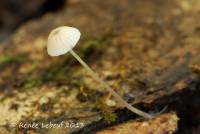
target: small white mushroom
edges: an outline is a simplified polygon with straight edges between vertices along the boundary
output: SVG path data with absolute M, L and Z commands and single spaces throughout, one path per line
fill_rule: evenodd
M 63 26 L 61 26 L 51 31 L 51 32 L 48 38 L 47 47 L 47 51 L 50 56 L 57 56 L 62 55 L 68 52 L 70 52 L 80 63 L 90 74 L 94 79 L 100 83 L 110 92 L 111 92 L 116 99 L 118 101 L 131 111 L 143 117 L 148 118 L 152 118 L 152 116 L 151 115 L 136 108 L 129 104 L 112 89 L 105 81 L 100 78 L 98 74 L 93 71 L 80 57 L 72 50 L 75 45 L 76 45 L 80 38 L 80 34 L 81 35 L 79 30 L 73 27 Z
M 71 50 L 76 45 L 80 38 L 80 34 L 81 35 L 79 30 L 73 27 L 62 26 L 52 30 L 48 38 L 47 47 L 47 51 L 50 56 L 57 56 L 62 55 L 66 53 Z

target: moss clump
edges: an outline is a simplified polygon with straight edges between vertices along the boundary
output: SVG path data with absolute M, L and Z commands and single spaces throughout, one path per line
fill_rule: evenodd
M 83 83 L 82 79 L 76 78 L 74 78 L 75 74 L 76 74 L 74 70 L 78 70 L 77 69 L 76 67 L 71 68 L 70 65 L 73 65 L 71 64 L 75 63 L 75 59 L 72 56 L 66 55 L 58 61 L 52 64 L 42 73 L 39 76 L 33 77 L 34 72 L 37 68 L 37 62 L 33 62 L 31 71 L 29 72 L 27 80 L 25 80 L 23 85 L 22 88 L 25 89 L 29 89 L 37 86 L 41 84 L 46 81 L 53 81 L 66 82 L 68 81 L 75 86 L 80 87 Z M 85 41 L 82 46 L 79 50 L 78 52 L 82 58 L 84 58 L 95 51 L 95 52 L 101 50 L 103 44 L 104 44 L 102 40 L 88 40 L 90 41 Z M 11 59 L 15 57 L 11 57 L 6 60 L 5 59 L 1 61 L 12 61 L 15 59 Z M 86 97 L 92 98 L 90 94 L 94 94 L 94 91 L 93 93 L 89 93 L 89 96 Z
M 73 72 L 72 68 L 69 67 L 70 63 L 74 63 L 75 61 L 75 60 L 72 56 L 66 55 L 61 61 L 54 63 L 51 65 L 49 67 L 46 72 L 46 78 L 44 79 L 51 80 L 61 81 L 64 80 L 68 80 L 73 76 Z M 78 52 L 79 54 L 82 58 L 86 58 L 89 54 L 95 51 L 99 51 L 102 47 L 102 43 L 104 43 L 100 40 L 89 40 L 84 43 Z
M 54 81 L 65 82 L 65 83 L 70 81 L 71 84 L 77 83 L 76 82 L 74 78 L 75 73 L 76 75 L 75 70 L 77 70 L 77 67 L 72 67 L 70 66 L 74 63 L 75 59 L 71 59 L 72 57 L 68 56 L 70 57 L 66 57 L 60 61 L 54 63 L 49 66 L 45 71 L 43 76 L 42 77 L 44 81 Z M 79 82 L 79 81 L 81 80 L 76 81 Z
M 48 81 L 50 80 L 61 81 L 68 80 L 72 77 L 74 68 L 73 69 L 69 67 L 70 63 L 74 63 L 75 61 L 75 60 L 72 56 L 66 55 L 64 58 L 59 61 L 54 63 L 48 67 L 48 69 L 44 72 L 46 72 L 46 76 L 45 74 L 44 79 Z M 100 39 L 95 39 L 93 40 L 85 41 L 82 46 L 79 50 L 78 52 L 81 58 L 85 58 L 90 54 L 96 51 L 98 51 L 102 49 L 105 43 L 104 44 L 104 40 Z
M 10 62 L 23 63 L 27 61 L 28 60 L 24 57 L 18 56 L 12 56 L 6 55 L 8 56 L 0 56 L 0 65 L 10 63 Z
M 116 121 L 117 117 L 117 115 L 110 110 L 110 109 L 106 104 L 102 103 L 103 102 L 99 100 L 99 101 L 96 102 L 96 107 L 101 110 L 102 114 L 104 120 L 109 124 Z
M 109 124 L 116 121 L 117 117 L 118 116 L 114 113 L 110 112 L 105 112 L 107 113 L 104 113 L 103 117 L 105 121 Z
M 29 89 L 37 86 L 41 84 L 42 82 L 42 78 L 39 76 L 35 77 L 37 76 L 33 77 L 35 76 L 33 75 L 35 70 L 38 68 L 38 63 L 34 61 L 35 62 L 32 62 L 30 70 L 29 70 L 24 79 L 24 81 L 22 85 L 22 89 Z
M 101 50 L 103 47 L 104 42 L 101 40 L 90 40 L 88 41 L 87 41 L 83 43 L 83 47 L 81 47 L 79 52 L 78 52 L 81 58 L 85 58 L 86 56 L 92 52 Z
M 31 73 L 32 72 L 38 68 L 38 62 L 34 62 L 36 61 L 32 62 L 31 68 L 29 72 Z
M 51 65 L 50 65 L 48 69 L 46 71 L 46 75 L 44 79 L 49 80 L 65 80 L 66 78 L 66 72 L 65 74 L 66 70 L 66 66 L 65 68 L 64 63 L 55 63 Z
M 22 88 L 23 89 L 30 89 L 34 87 L 36 87 L 42 83 L 42 79 L 38 78 L 30 78 L 26 80 L 25 80 L 23 85 Z
M 94 102 L 103 95 L 101 92 L 99 92 L 96 90 L 88 88 L 87 86 L 81 83 L 79 83 L 83 85 L 80 86 L 79 84 L 80 89 L 79 90 L 79 94 L 77 95 L 77 99 L 82 102 L 90 101 Z

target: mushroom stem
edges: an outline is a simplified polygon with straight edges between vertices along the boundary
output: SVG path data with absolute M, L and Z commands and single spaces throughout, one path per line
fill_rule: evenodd
M 72 50 L 69 51 L 80 63 L 90 74 L 94 79 L 103 85 L 104 85 L 104 86 L 108 91 L 112 93 L 115 98 L 128 109 L 133 112 L 145 118 L 146 118 L 150 119 L 154 117 L 153 116 L 134 107 L 128 103 L 113 90 L 107 83 L 100 78 L 98 74 L 93 71 L 81 58 Z

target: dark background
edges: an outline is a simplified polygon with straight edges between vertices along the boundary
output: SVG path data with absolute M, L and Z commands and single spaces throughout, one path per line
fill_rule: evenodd
M 0 41 L 2 41 L 6 39 L 9 35 L 9 34 L 23 23 L 30 19 L 36 18 L 41 16 L 45 14 L 47 12 L 55 12 L 62 8 L 64 5 L 66 1 L 64 0 L 1 0 L 0 3 Z

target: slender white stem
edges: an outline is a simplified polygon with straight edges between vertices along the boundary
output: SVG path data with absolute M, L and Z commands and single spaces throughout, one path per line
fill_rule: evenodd
M 70 50 L 70 52 L 80 63 L 90 74 L 93 78 L 104 86 L 108 91 L 112 93 L 115 98 L 128 109 L 133 112 L 145 118 L 154 118 L 151 115 L 138 109 L 134 107 L 128 103 L 113 90 L 109 85 L 100 78 L 98 74 L 93 71 L 81 58 L 72 50 Z

